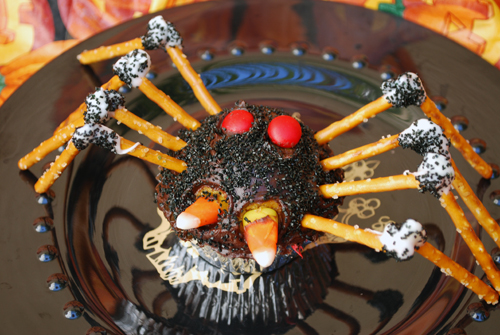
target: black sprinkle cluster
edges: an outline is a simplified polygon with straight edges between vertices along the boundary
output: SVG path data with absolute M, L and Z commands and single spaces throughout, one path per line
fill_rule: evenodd
M 100 147 L 110 151 L 116 154 L 116 146 L 118 142 L 119 138 L 115 132 L 108 128 L 101 127 L 97 127 L 97 128 L 94 132 L 94 136 L 91 142 L 96 145 Z
M 181 46 L 182 46 L 183 39 L 182 38 L 179 33 L 171 22 L 167 22 L 168 31 L 167 36 L 167 41 L 166 45 L 170 47 Z
M 113 70 L 114 74 L 118 76 L 120 80 L 126 83 L 130 87 L 132 87 L 132 79 L 139 77 L 137 73 L 137 71 L 141 72 L 148 68 L 150 63 L 149 55 L 145 51 L 137 49 L 130 52 L 126 55 L 120 58 L 113 66 Z
M 288 149 L 278 147 L 271 142 L 267 133 L 268 124 L 274 118 L 280 115 L 284 115 L 283 111 L 260 106 L 248 105 L 240 101 L 235 108 L 245 108 L 253 115 L 255 120 L 250 130 L 243 134 L 228 135 L 221 127 L 223 119 L 232 110 L 225 110 L 216 115 L 207 117 L 196 131 L 184 130 L 179 135 L 188 145 L 180 151 L 170 154 L 187 163 L 188 169 L 180 174 L 162 168 L 158 176 L 157 197 L 159 207 L 171 222 L 179 237 L 184 240 L 195 240 L 200 246 L 207 245 L 226 256 L 248 258 L 252 257 L 241 230 L 239 217 L 246 205 L 273 200 L 280 205 L 278 239 L 278 254 L 288 254 L 292 252 L 289 246 L 316 239 L 320 233 L 302 227 L 300 223 L 304 214 L 308 213 L 330 218 L 338 213 L 337 207 L 344 199 L 326 199 L 319 194 L 318 185 L 335 183 L 343 181 L 343 173 L 341 169 L 325 172 L 318 162 L 334 154 L 327 145 L 319 146 L 314 138 L 312 130 L 301 123 L 303 137 L 294 148 Z M 195 201 L 195 191 L 206 185 L 226 193 L 229 209 L 220 213 L 218 223 L 190 230 L 176 229 L 175 218 Z
M 90 124 L 101 123 L 106 122 L 109 118 L 106 112 L 111 112 L 115 111 L 118 107 L 124 106 L 125 100 L 121 94 L 114 90 L 105 90 L 99 87 L 96 87 L 96 91 L 88 95 L 85 101 L 87 107 L 84 113 L 84 118 L 85 124 Z M 104 100 L 104 105 L 105 106 L 101 107 L 102 100 Z M 103 119 L 102 115 L 106 115 Z
M 87 109 L 84 115 L 84 119 L 85 125 L 76 129 L 71 140 L 77 149 L 81 151 L 87 148 L 91 143 L 95 144 L 116 154 L 116 146 L 119 141 L 119 136 L 112 130 L 102 124 L 109 119 L 108 112 L 112 112 L 125 105 L 125 99 L 121 94 L 113 90 L 107 90 L 97 87 L 95 92 L 88 95 L 85 101 Z
M 395 79 L 390 79 L 382 83 L 381 89 L 387 100 L 395 107 L 407 107 L 411 105 L 415 105 L 420 106 L 425 101 L 426 93 L 418 76 L 412 73 L 407 72 L 399 76 Z
M 397 223 L 390 223 L 386 228 L 386 232 L 392 237 L 401 234 L 401 229 L 405 226 L 405 232 L 403 235 L 399 236 L 399 240 L 406 240 L 412 237 L 417 241 L 418 241 L 419 245 L 425 243 L 427 236 L 420 230 L 410 230 L 410 226 L 405 223 L 401 224 Z M 387 254 L 389 256 L 394 258 L 398 261 L 403 261 L 411 259 L 413 255 L 407 247 L 400 256 L 395 250 L 389 250 L 387 246 L 384 245 L 383 249 Z M 398 242 L 394 241 L 392 245 L 394 245 Z M 415 248 L 418 249 L 418 247 Z
M 444 189 L 449 189 L 454 179 L 454 171 L 452 167 L 450 155 L 442 155 L 438 153 L 429 153 L 424 155 L 424 158 L 422 162 L 419 166 L 418 171 L 415 175 L 415 179 L 420 182 L 420 192 L 424 192 L 428 191 L 433 195 L 439 198 L 441 195 Z M 439 158 L 444 159 L 445 163 L 440 163 Z M 419 172 L 425 170 L 427 171 L 424 174 Z
M 450 141 L 445 137 L 441 128 L 430 120 L 426 119 L 421 119 L 416 121 L 408 128 L 401 133 L 398 138 L 399 145 L 404 148 L 409 148 L 413 150 L 424 157 L 423 162 L 419 165 L 418 170 L 414 175 L 416 180 L 420 182 L 419 192 L 424 192 L 428 191 L 435 196 L 439 198 L 444 190 L 449 188 L 454 179 L 454 171 L 451 164 L 451 156 L 449 152 Z
M 72 141 L 76 148 L 80 151 L 86 149 L 90 143 L 92 143 L 112 152 L 116 154 L 116 146 L 118 142 L 119 138 L 115 132 L 108 128 L 100 124 L 95 124 L 81 127 L 76 129 L 74 135 L 73 133 Z
M 416 121 L 399 135 L 398 140 L 400 146 L 405 149 L 409 148 L 421 155 L 428 153 L 438 153 L 444 155 L 448 155 L 449 153 L 448 149 L 450 142 L 443 134 L 441 127 L 440 127 L 428 119 L 421 119 Z
M 148 26 L 148 30 L 146 34 L 141 37 L 143 46 L 147 50 L 152 50 L 167 46 L 171 47 L 180 46 L 182 45 L 182 39 L 172 23 L 165 21 L 162 16 L 157 16 L 149 21 Z
M 121 108 L 125 105 L 125 100 L 123 96 L 118 92 L 114 90 L 106 90 L 107 96 L 108 112 L 112 112 L 118 110 L 116 109 Z
M 72 139 L 72 141 L 75 147 L 80 151 L 81 151 L 87 148 L 91 142 L 92 137 L 93 139 L 94 127 L 83 127 L 77 128 L 74 133 Z

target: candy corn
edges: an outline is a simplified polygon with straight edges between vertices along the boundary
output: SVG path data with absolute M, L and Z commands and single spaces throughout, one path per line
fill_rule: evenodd
M 182 229 L 191 229 L 200 227 L 206 225 L 216 223 L 218 219 L 218 215 L 220 210 L 220 205 L 217 201 L 205 198 L 206 197 L 200 197 L 190 206 L 182 213 L 178 216 L 176 222 L 177 228 Z
M 278 233 L 278 215 L 273 209 L 267 208 L 259 208 L 245 213 L 243 221 L 245 238 L 248 246 L 256 262 L 263 267 L 268 267 L 273 263 L 276 256 Z

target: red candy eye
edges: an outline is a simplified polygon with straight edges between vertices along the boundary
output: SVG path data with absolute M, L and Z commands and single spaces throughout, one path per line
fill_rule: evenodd
M 275 118 L 271 121 L 268 127 L 268 134 L 272 142 L 277 145 L 284 148 L 291 148 L 295 146 L 300 140 L 302 133 L 301 126 L 297 120 L 290 116 L 283 115 Z
M 222 123 L 222 128 L 224 128 L 230 133 L 237 134 L 241 134 L 247 132 L 251 128 L 254 118 L 252 114 L 245 110 L 234 110 L 228 114 L 224 119 Z

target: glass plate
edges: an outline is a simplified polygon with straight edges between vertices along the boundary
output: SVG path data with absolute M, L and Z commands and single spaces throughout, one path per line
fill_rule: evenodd
M 17 170 L 17 160 L 51 135 L 56 126 L 83 101 L 88 93 L 111 77 L 111 60 L 83 68 L 75 59 L 80 51 L 131 39 L 144 34 L 149 15 L 107 30 L 74 47 L 40 70 L 9 99 L 0 111 L 2 172 L 0 211 L 2 215 L 0 291 L 3 305 L 2 328 L 6 333 L 71 334 L 97 333 L 106 329 L 109 334 L 239 333 L 334 334 L 443 334 L 455 327 L 463 327 L 470 334 L 491 334 L 500 324 L 494 312 L 486 322 L 474 322 L 465 310 L 479 299 L 418 255 L 411 262 L 398 263 L 357 244 L 337 243 L 313 249 L 280 270 L 260 277 L 260 284 L 242 294 L 210 289 L 195 277 L 186 280 L 188 271 L 196 264 L 199 277 L 206 270 L 211 281 L 228 280 L 217 269 L 198 261 L 186 261 L 184 269 L 164 281 L 151 261 L 155 255 L 144 249 L 147 238 L 161 223 L 154 201 L 156 167 L 131 158 L 113 155 L 94 146 L 81 153 L 52 188 L 52 198 L 36 196 L 31 185 L 56 154 L 52 154 L 24 173 Z M 231 107 L 237 100 L 284 109 L 289 113 L 299 112 L 304 122 L 317 131 L 381 95 L 379 88 L 383 78 L 407 71 L 419 73 L 430 96 L 439 98 L 445 114 L 459 126 L 471 120 L 463 135 L 472 141 L 488 162 L 495 162 L 499 154 L 496 134 L 500 117 L 496 111 L 500 87 L 500 72 L 461 46 L 421 27 L 383 13 L 341 4 L 310 1 L 210 1 L 160 12 L 174 23 L 184 38 L 184 51 L 222 107 Z M 346 198 L 337 220 L 375 229 L 390 221 L 402 222 L 410 217 L 425 223 L 432 244 L 478 275 L 483 276 L 444 210 L 433 197 L 409 190 Z M 332 149 L 338 153 L 398 133 L 423 114 L 418 108 L 390 109 L 331 142 Z M 152 81 L 195 117 L 202 119 L 206 114 L 163 50 L 152 52 Z M 394 175 L 417 168 L 420 156 L 398 149 L 350 167 L 346 174 L 348 179 Z M 126 93 L 127 109 L 175 134 L 181 127 L 137 90 Z M 496 219 L 500 213 L 489 195 L 500 189 L 498 180 L 484 181 L 453 148 L 452 154 L 463 174 L 484 201 L 486 207 Z M 149 140 L 111 121 L 110 126 L 126 138 L 148 144 Z M 53 219 L 53 228 L 44 233 L 46 217 Z M 495 245 L 487 235 L 483 240 L 489 252 Z M 175 249 L 185 257 L 187 247 Z M 474 218 L 465 212 L 479 232 Z

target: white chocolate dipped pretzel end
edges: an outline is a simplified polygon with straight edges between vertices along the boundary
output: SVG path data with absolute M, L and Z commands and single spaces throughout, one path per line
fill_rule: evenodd
M 120 58 L 113 67 L 114 73 L 124 82 L 130 87 L 138 88 L 150 99 L 159 105 L 163 110 L 177 121 L 186 127 L 193 130 L 199 127 L 200 123 L 187 113 L 168 96 L 162 91 L 156 88 L 145 76 L 150 71 L 151 61 L 149 55 L 143 50 L 136 49 L 132 51 L 125 56 Z
M 348 116 L 343 119 L 332 124 L 326 128 L 318 132 L 315 136 L 316 140 L 321 144 L 329 142 L 329 141 L 362 123 L 363 121 L 373 117 L 382 112 L 392 107 L 406 107 L 415 104 L 420 105 L 425 99 L 425 91 L 419 78 L 416 74 L 410 73 L 406 73 L 395 79 L 391 79 L 384 82 L 381 87 L 383 94 L 380 98 L 364 106 L 357 111 Z
M 442 128 L 428 119 L 419 119 L 414 122 L 406 129 L 399 134 L 388 137 L 374 143 L 369 144 L 326 159 L 321 162 L 322 166 L 326 169 L 332 169 L 339 168 L 357 161 L 363 159 L 386 152 L 400 146 L 403 148 L 409 148 L 421 155 L 430 152 L 434 152 L 446 156 L 448 151 L 450 141 L 446 137 Z M 476 195 L 458 169 L 453 160 L 449 160 L 454 170 L 454 177 L 452 185 L 457 191 L 462 199 L 481 225 L 500 248 L 500 227 L 497 222 L 493 219 Z M 413 182 L 410 177 L 406 182 L 412 184 Z
M 165 21 L 162 16 L 157 16 L 149 21 L 147 33 L 143 36 L 130 41 L 83 52 L 78 56 L 78 60 L 83 64 L 89 64 L 111 58 L 125 55 L 134 50 L 139 49 L 153 50 L 161 48 L 166 50 L 177 68 L 183 77 L 193 90 L 194 94 L 208 113 L 212 115 L 219 113 L 222 109 L 212 97 L 209 93 L 198 74 L 192 67 L 186 56 L 182 53 L 182 38 L 172 23 Z M 168 103 L 171 108 L 171 102 Z M 152 99 L 159 104 L 155 99 Z
M 467 161 L 485 178 L 491 178 L 492 174 L 492 167 L 480 158 L 470 145 L 453 126 L 449 120 L 440 112 L 432 101 L 427 95 L 420 79 L 415 73 L 408 72 L 399 76 L 395 79 L 390 79 L 382 83 L 381 88 L 383 95 L 376 100 L 368 104 L 352 114 L 320 131 L 315 136 L 316 140 L 321 144 L 326 143 L 360 124 L 364 121 L 392 107 L 407 107 L 413 105 L 420 106 L 422 110 L 433 122 L 442 127 L 447 138 L 450 138 L 453 146 L 459 150 Z
M 500 290 L 500 273 L 484 246 L 473 230 L 470 224 L 466 219 L 463 212 L 457 203 L 451 189 L 455 176 L 455 172 L 449 151 L 449 141 L 444 135 L 442 129 L 431 121 L 423 119 L 415 122 L 398 136 L 399 145 L 405 148 L 410 148 L 423 156 L 423 160 L 419 166 L 417 171 L 412 173 L 407 172 L 403 175 L 353 182 L 349 182 L 320 186 L 320 190 L 326 197 L 337 197 L 349 195 L 404 189 L 415 188 L 423 192 L 428 191 L 440 199 L 442 206 L 446 209 L 457 229 L 464 239 L 474 256 L 485 272 L 487 276 L 497 290 Z
M 138 143 L 131 142 L 121 137 L 109 128 L 99 123 L 85 125 L 76 129 L 67 147 L 63 152 L 50 167 L 40 178 L 35 185 L 35 190 L 39 193 L 45 193 L 80 151 L 84 150 L 91 144 L 95 144 L 116 154 L 122 155 L 127 154 L 138 157 L 169 169 L 179 172 L 179 173 L 186 169 L 186 164 L 183 162 L 160 152 L 143 146 Z
M 85 51 L 78 55 L 77 58 L 81 64 L 89 64 L 116 57 L 122 56 L 136 49 L 141 49 L 152 50 L 160 48 L 173 47 L 182 47 L 182 38 L 171 22 L 165 21 L 162 16 L 157 16 L 148 21 L 148 28 L 146 34 L 132 40 L 109 46 L 104 46 L 96 49 Z
M 441 268 L 442 272 L 453 277 L 465 286 L 477 294 L 480 298 L 485 300 L 489 304 L 497 304 L 499 296 L 498 293 L 476 276 L 468 271 L 448 257 L 429 243 L 425 241 L 425 232 L 417 221 L 413 220 L 406 222 L 400 226 L 393 224 L 389 224 L 385 229 L 383 234 L 375 231 L 362 229 L 348 225 L 332 220 L 311 215 L 305 215 L 302 221 L 302 226 L 307 228 L 326 232 L 343 238 L 349 241 L 360 243 L 379 251 L 385 250 L 391 255 L 403 260 L 410 259 L 415 251 Z

